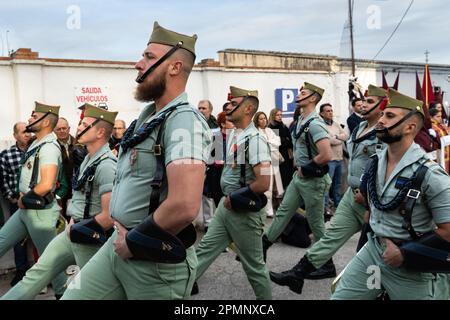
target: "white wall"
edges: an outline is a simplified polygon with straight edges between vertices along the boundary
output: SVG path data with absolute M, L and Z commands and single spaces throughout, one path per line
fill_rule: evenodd
M 125 120 L 127 124 L 137 117 L 143 105 L 133 99 L 136 74 L 133 64 L 123 65 L 109 64 L 47 61 L 43 60 L 15 60 L 9 61 L 1 60 L 0 65 L 0 80 L 1 112 L 0 141 L 12 141 L 12 125 L 18 121 L 27 121 L 34 106 L 35 100 L 50 104 L 61 105 L 61 116 L 66 117 L 71 125 L 74 135 L 79 117 L 78 105 L 75 101 L 75 87 L 94 86 L 106 87 L 109 100 L 109 109 L 119 111 L 118 118 Z M 187 87 L 190 102 L 195 105 L 202 99 L 210 99 L 214 107 L 213 114 L 217 115 L 226 100 L 230 85 L 251 89 L 258 89 L 260 96 L 260 110 L 268 113 L 275 105 L 275 88 L 299 88 L 304 81 L 311 82 L 326 89 L 321 103 L 329 102 L 335 107 L 335 115 L 338 122 L 344 123 L 348 115 L 348 72 L 329 73 L 323 72 L 307 72 L 280 70 L 256 70 L 211 68 L 205 69 L 196 68 L 192 73 Z M 374 68 L 357 68 L 358 82 L 366 88 L 368 84 L 381 85 L 381 73 Z M 401 72 L 399 90 L 415 97 L 415 71 L 406 69 Z M 439 84 L 445 92 L 450 92 L 450 84 L 447 80 L 447 71 L 432 71 L 431 77 L 435 85 Z M 389 85 L 393 85 L 397 72 L 388 72 L 387 77 Z M 420 82 L 424 73 L 419 73 Z M 285 119 L 286 124 L 291 119 Z
M 208 70 L 206 71 L 194 71 L 189 81 L 187 89 L 191 103 L 196 105 L 199 100 L 204 99 L 209 99 L 212 103 L 214 107 L 213 114 L 218 114 L 221 110 L 222 106 L 226 101 L 230 85 L 252 90 L 256 89 L 259 93 L 260 107 L 260 111 L 264 111 L 268 115 L 271 109 L 275 108 L 275 89 L 280 88 L 299 88 L 305 81 L 313 83 L 325 89 L 324 97 L 319 103 L 329 102 L 333 104 L 336 110 L 335 115 L 340 121 L 345 123 L 348 113 L 347 107 L 348 103 L 347 93 L 348 87 L 348 75 L 344 73 L 331 74 L 325 73 L 287 72 L 273 71 L 269 72 L 239 71 Z M 291 119 L 285 119 L 287 123 Z

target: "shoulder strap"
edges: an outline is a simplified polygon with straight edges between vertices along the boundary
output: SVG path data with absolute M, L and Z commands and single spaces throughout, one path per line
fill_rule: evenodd
M 34 159 L 32 175 L 31 177 L 29 187 L 31 191 L 37 184 L 37 180 L 39 175 L 39 154 L 41 149 L 44 145 L 48 143 L 52 143 L 56 146 L 61 150 L 61 149 L 58 143 L 54 141 L 47 141 L 36 147 L 30 156 L 33 154 L 37 154 L 36 155 Z
M 302 125 L 301 126 L 298 132 L 295 132 L 295 126 L 294 129 L 294 133 L 295 133 L 294 137 L 296 140 L 300 138 L 301 134 L 304 132 L 308 132 L 309 130 L 309 126 L 311 122 L 315 119 L 317 118 L 315 117 L 312 118 L 307 121 L 307 122 Z M 298 120 L 297 123 L 298 125 Z
M 379 155 L 375 154 L 370 157 L 370 158 L 366 165 L 364 172 L 360 179 L 360 185 L 359 189 L 360 191 L 363 195 L 364 196 L 367 208 L 367 210 L 370 205 L 369 202 L 368 181 L 369 176 L 373 171 L 376 172 L 377 168 L 378 160 L 378 156 Z
M 309 120 L 303 125 L 303 130 L 305 133 L 306 138 L 305 141 L 307 148 L 309 160 L 311 160 L 313 159 L 312 152 L 312 138 L 310 133 L 309 132 L 309 127 L 310 123 L 316 118 L 313 118 Z
M 88 219 L 90 216 L 90 210 L 93 187 L 96 170 L 99 164 L 103 161 L 107 159 L 110 159 L 116 162 L 116 160 L 107 156 L 102 156 L 102 157 L 98 159 L 87 168 L 86 171 L 90 170 L 89 171 L 89 175 L 86 180 L 87 184 L 85 200 L 85 205 L 83 219 Z
M 240 165 L 240 180 L 239 180 L 241 188 L 246 186 L 246 165 L 248 161 L 249 163 L 249 158 L 248 154 L 249 150 L 249 137 L 246 137 L 244 143 L 244 147 L 245 159 L 244 163 Z
M 403 218 L 402 228 L 407 230 L 413 240 L 417 240 L 421 235 L 414 230 L 412 223 L 412 216 L 414 207 L 417 200 L 421 194 L 421 189 L 422 183 L 425 177 L 428 167 L 423 162 L 413 176 L 411 185 L 405 198 L 402 202 L 399 208 L 399 211 Z
M 154 145 L 153 150 L 156 160 L 156 168 L 153 179 L 150 183 L 152 190 L 150 196 L 149 211 L 149 215 L 154 212 L 158 208 L 160 204 L 160 200 L 161 188 L 166 177 L 165 158 L 164 152 L 162 144 L 162 137 L 164 130 L 166 121 L 170 115 L 175 109 L 171 110 L 160 124 L 158 134 Z

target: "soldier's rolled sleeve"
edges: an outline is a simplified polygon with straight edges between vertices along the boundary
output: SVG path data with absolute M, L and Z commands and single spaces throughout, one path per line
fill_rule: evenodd
M 164 132 L 165 164 L 166 166 L 173 161 L 183 159 L 193 159 L 202 161 L 206 163 L 208 162 L 210 146 L 211 144 L 211 132 L 205 121 L 201 120 L 199 115 L 192 111 L 187 110 L 185 111 L 179 111 L 175 114 L 170 116 L 166 123 Z
M 313 121 L 310 125 L 309 127 L 310 133 L 312 137 L 314 143 L 316 143 L 324 138 L 329 139 L 329 134 L 327 129 L 324 124 L 321 123 L 316 121 Z
M 426 195 L 426 199 L 427 205 L 433 217 L 433 221 L 437 224 L 441 224 L 450 222 L 450 178 L 440 166 L 435 165 L 428 170 L 425 182 L 426 187 L 424 191 Z
M 270 152 L 270 148 L 268 144 L 266 139 L 262 136 L 258 135 L 251 138 L 250 137 L 249 146 L 249 161 L 250 165 L 255 166 L 261 163 L 266 162 L 270 163 L 271 161 Z
M 96 175 L 95 179 L 98 183 L 98 188 L 100 196 L 104 194 L 112 191 L 116 172 L 116 162 L 108 159 L 103 161 L 99 166 L 96 171 Z
M 58 146 L 57 146 L 53 143 L 47 143 L 42 146 L 42 147 L 39 153 L 39 164 L 40 166 L 49 165 L 54 165 L 58 166 L 60 165 L 62 160 L 61 156 L 61 152 Z

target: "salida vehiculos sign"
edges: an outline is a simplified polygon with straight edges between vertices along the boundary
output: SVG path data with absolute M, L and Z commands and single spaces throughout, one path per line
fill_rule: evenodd
M 75 102 L 77 107 L 85 103 L 88 103 L 96 105 L 99 103 L 108 103 L 109 101 L 107 90 L 107 87 L 101 86 L 83 86 L 79 87 L 75 87 Z

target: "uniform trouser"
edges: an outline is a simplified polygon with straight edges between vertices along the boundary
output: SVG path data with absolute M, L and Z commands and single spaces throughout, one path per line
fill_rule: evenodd
M 325 231 L 324 218 L 324 196 L 331 184 L 331 180 L 328 174 L 322 177 L 306 178 L 299 178 L 296 171 L 291 182 L 285 192 L 283 200 L 278 209 L 272 224 L 266 233 L 269 241 L 275 242 L 284 230 L 294 214 L 295 214 L 298 208 L 304 205 L 308 222 L 316 241 L 317 241 L 323 236 Z
M 20 271 L 25 272 L 29 268 L 27 246 L 28 241 L 19 241 L 14 247 L 14 257 L 15 261 L 16 271 Z M 19 208 L 18 207 L 16 203 L 9 202 L 9 209 L 10 214 L 17 212 Z
M 17 243 L 29 235 L 40 255 L 42 255 L 46 247 L 56 235 L 56 222 L 59 216 L 58 208 L 56 204 L 52 208 L 41 210 L 24 210 L 20 209 L 10 217 L 6 223 L 0 230 L 0 257 L 2 256 Z M 52 283 L 55 294 L 62 294 L 64 291 L 64 286 L 66 279 L 65 274 L 61 273 L 55 277 Z M 47 283 L 39 289 L 41 289 L 47 285 Z
M 368 241 L 347 266 L 343 274 L 331 299 L 354 300 L 373 300 L 381 293 L 384 287 L 391 300 L 423 300 L 440 299 L 441 291 L 438 290 L 439 279 L 434 275 L 430 273 L 422 273 L 409 271 L 404 268 L 397 268 L 389 266 L 385 264 L 382 256 L 385 249 L 385 245 L 379 243 L 377 239 L 373 234 L 369 234 Z
M 222 198 L 207 232 L 202 239 L 197 249 L 198 264 L 197 273 L 197 279 L 201 276 L 228 244 L 234 242 L 244 270 L 251 285 L 255 293 L 257 299 L 272 299 L 271 286 L 268 271 L 263 259 L 262 244 L 261 240 L 265 216 L 265 211 L 253 212 L 236 212 L 226 209 L 223 204 L 225 198 Z
M 131 300 L 150 299 L 181 299 L 189 297 L 195 280 L 195 274 L 197 262 L 194 246 L 187 249 L 186 261 L 176 264 L 157 263 L 149 261 L 128 259 L 124 260 L 114 252 L 113 243 L 117 236 L 116 230 L 109 239 L 89 261 L 74 278 L 73 282 L 77 286 L 69 286 L 63 296 L 62 300 L 120 300 L 127 299 Z
M 360 231 L 363 224 L 364 213 L 366 211 L 364 206 L 359 204 L 354 201 L 354 195 L 350 187 L 348 188 L 339 204 L 333 217 L 323 237 L 310 248 L 307 251 L 306 255 L 311 263 L 317 268 L 319 268 L 327 262 L 354 234 Z
M 25 300 L 33 299 L 40 291 L 44 287 L 54 278 L 60 273 L 64 271 L 68 266 L 76 264 L 81 268 L 85 265 L 94 254 L 99 250 L 100 246 L 95 245 L 79 244 L 71 242 L 67 232 L 62 232 L 50 242 L 36 264 L 32 268 L 28 270 L 24 278 L 5 294 L 2 298 L 4 300 Z

